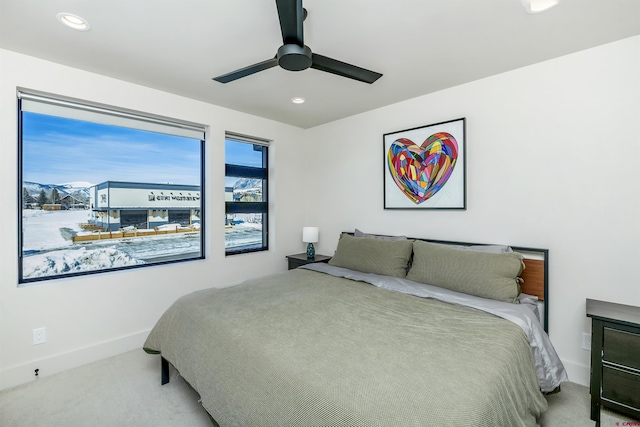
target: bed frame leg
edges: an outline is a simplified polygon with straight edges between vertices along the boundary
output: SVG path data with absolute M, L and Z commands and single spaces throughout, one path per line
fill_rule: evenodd
M 170 378 L 169 373 L 169 362 L 163 357 L 161 357 L 161 384 L 164 385 L 168 383 L 169 383 Z

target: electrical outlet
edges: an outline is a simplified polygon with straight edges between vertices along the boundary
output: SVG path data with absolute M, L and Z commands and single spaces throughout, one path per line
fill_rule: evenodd
M 36 345 L 41 344 L 46 342 L 46 328 L 42 327 L 44 328 L 41 328 L 33 329 L 33 344 Z
M 582 348 L 585 350 L 591 350 L 592 341 L 592 337 L 591 334 L 587 333 L 583 333 L 582 338 Z

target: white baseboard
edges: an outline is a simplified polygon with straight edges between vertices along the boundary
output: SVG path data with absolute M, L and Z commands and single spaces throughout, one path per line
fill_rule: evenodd
M 39 369 L 39 377 L 43 377 L 74 368 L 136 349 L 141 349 L 150 329 L 127 336 L 49 357 L 14 366 L 0 371 L 0 390 L 16 386 L 37 380 L 34 373 L 35 368 Z M 567 360 L 562 360 L 570 381 L 588 387 L 590 379 L 590 367 Z
M 590 367 L 570 361 L 562 360 L 562 362 L 567 372 L 569 379 L 571 382 L 585 386 L 589 386 L 590 378 Z
M 7 368 L 0 371 L 0 390 L 16 386 L 37 380 L 38 378 L 47 376 L 130 351 L 137 349 L 142 350 L 142 346 L 150 330 L 137 333 L 111 340 L 41 359 L 28 362 Z M 39 369 L 37 378 L 35 375 L 35 369 Z

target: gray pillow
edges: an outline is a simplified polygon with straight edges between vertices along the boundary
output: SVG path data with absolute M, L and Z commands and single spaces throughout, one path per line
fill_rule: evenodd
M 523 268 L 522 255 L 516 252 L 493 253 L 454 249 L 444 246 L 421 241 L 413 241 L 413 263 L 406 278 L 413 281 L 429 284 L 476 296 L 512 303 L 516 303 L 520 290 L 517 279 Z
M 472 245 L 466 247 L 466 250 L 473 251 L 493 253 L 509 253 L 514 251 L 511 247 L 504 245 Z
M 498 253 L 513 252 L 512 248 L 508 246 L 504 245 L 465 245 L 442 243 L 433 243 L 440 245 L 445 246 L 449 248 L 462 250 L 466 250 L 483 252 Z
M 407 236 L 396 236 L 378 235 L 365 233 L 355 228 L 354 237 L 358 237 L 373 238 L 384 240 L 407 240 Z
M 329 262 L 329 265 L 346 268 L 363 272 L 405 278 L 407 266 L 412 253 L 413 244 L 411 240 L 386 240 L 371 238 L 357 238 L 344 233 L 339 240 L 336 252 Z

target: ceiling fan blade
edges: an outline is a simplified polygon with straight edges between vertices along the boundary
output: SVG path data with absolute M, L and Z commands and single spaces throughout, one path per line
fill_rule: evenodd
M 302 6 L 302 0 L 276 0 L 276 4 L 278 12 L 283 41 L 283 44 L 296 44 L 300 46 L 304 46 L 303 27 L 305 12 Z
M 273 67 L 278 65 L 277 59 L 274 56 L 274 58 L 255 64 L 249 66 L 214 78 L 212 79 L 221 83 L 227 83 L 250 75 Z
M 331 73 L 371 84 L 373 83 L 382 76 L 382 74 L 375 72 L 353 65 L 324 56 L 313 53 L 311 68 Z

